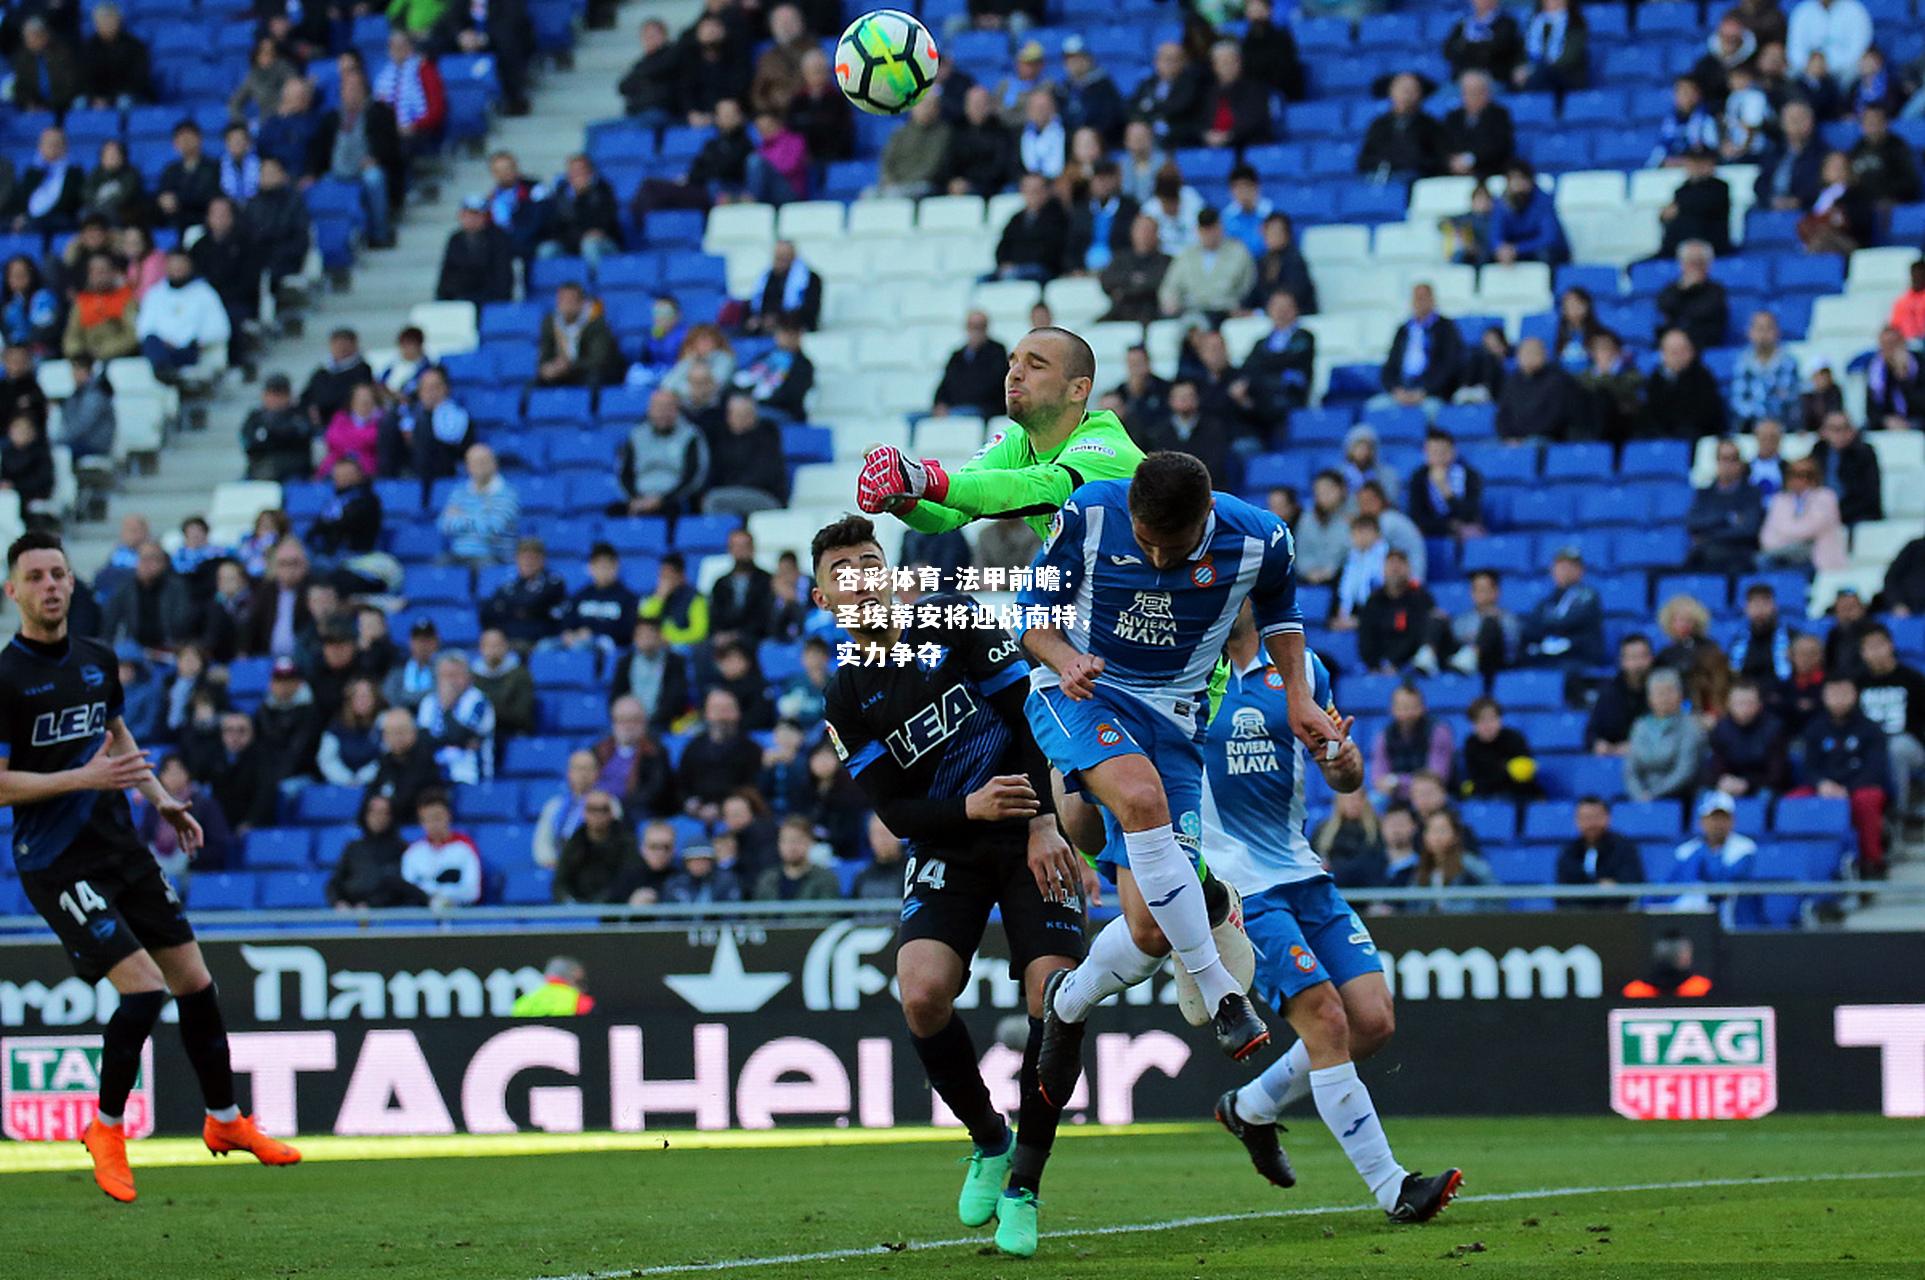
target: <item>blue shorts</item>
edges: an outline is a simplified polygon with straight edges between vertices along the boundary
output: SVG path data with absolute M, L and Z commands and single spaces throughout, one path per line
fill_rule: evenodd
M 1175 719 L 1131 695 L 1097 685 L 1093 698 L 1073 701 L 1057 686 L 1030 691 L 1025 706 L 1028 720 L 1044 754 L 1064 776 L 1066 791 L 1084 792 L 1080 772 L 1117 757 L 1134 754 L 1147 756 L 1158 770 L 1179 843 L 1194 864 L 1201 854 L 1201 805 L 1204 765 L 1198 742 Z M 1107 809 L 1100 806 L 1108 839 L 1097 867 L 1112 881 L 1115 868 L 1129 866 L 1122 829 Z
M 1324 981 L 1340 986 L 1360 976 L 1383 972 L 1382 961 L 1365 925 L 1327 875 L 1278 885 L 1243 899 L 1245 930 L 1258 955 L 1253 992 L 1281 1012 L 1290 998 Z

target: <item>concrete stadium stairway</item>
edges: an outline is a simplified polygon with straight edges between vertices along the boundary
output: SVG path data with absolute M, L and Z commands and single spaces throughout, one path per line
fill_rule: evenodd
M 343 325 L 357 329 L 367 350 L 388 349 L 414 304 L 432 300 L 445 239 L 455 226 L 461 195 L 489 187 L 485 156 L 460 155 L 435 180 L 439 188 L 434 201 L 411 203 L 399 225 L 395 248 L 362 253 L 346 291 L 327 291 L 307 315 L 303 336 L 274 343 L 260 359 L 261 373 L 285 372 L 299 389 L 311 370 L 326 358 L 327 332 Z M 615 29 L 580 32 L 570 70 L 546 69 L 536 81 L 528 117 L 495 119 L 486 150 L 510 149 L 532 181 L 548 181 L 560 173 L 567 155 L 581 148 L 588 122 L 622 112 L 615 86 L 639 54 L 638 26 L 646 17 L 659 17 L 677 32 L 700 12 L 699 0 L 643 0 L 623 5 Z M 209 408 L 207 430 L 179 434 L 163 449 L 157 474 L 129 478 L 114 498 L 107 522 L 70 526 L 67 540 L 78 571 L 90 576 L 108 556 L 123 514 L 146 514 L 158 534 L 177 527 L 186 516 L 206 511 L 215 485 L 244 477 L 244 456 L 238 439 L 239 424 L 258 401 L 258 384 L 244 384 L 234 373 Z

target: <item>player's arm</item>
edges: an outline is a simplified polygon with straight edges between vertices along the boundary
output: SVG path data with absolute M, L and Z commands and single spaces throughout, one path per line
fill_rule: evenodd
M 143 757 L 115 753 L 111 739 L 87 763 L 72 769 L 50 772 L 36 772 L 12 769 L 0 761 L 0 805 L 13 806 L 38 803 L 64 795 L 88 791 L 121 791 L 152 780 L 151 770 Z
M 1030 668 L 1017 641 L 999 629 L 975 630 L 966 651 L 968 667 L 996 713 L 1011 732 L 1019 746 L 1023 769 L 1038 804 L 1038 812 L 1028 820 L 1027 860 L 1039 890 L 1047 901 L 1061 901 L 1082 885 L 1083 866 L 1061 833 L 1055 812 L 1051 767 L 1029 724 L 1025 710 Z
M 882 469 L 895 471 L 903 486 L 886 507 L 911 528 L 924 532 L 939 532 L 959 527 L 975 519 L 1046 514 L 1059 508 L 1084 479 L 1074 468 L 1057 463 L 1024 462 L 1027 450 L 1021 428 L 1010 428 L 952 473 L 931 460 L 916 460 L 897 457 Z M 865 466 L 864 481 L 871 481 L 869 466 Z M 872 452 L 871 463 L 879 456 Z
M 176 799 L 161 787 L 150 768 L 134 786 L 164 820 L 174 827 L 179 837 L 181 849 L 191 857 L 198 852 L 204 841 L 202 829 L 189 811 L 191 802 Z M 146 764 L 144 756 L 122 717 L 117 715 L 109 722 L 106 750 L 113 759 L 140 761 L 144 769 Z
M 1255 622 L 1267 656 L 1284 681 L 1291 726 L 1298 738 L 1314 751 L 1322 752 L 1342 740 L 1341 731 L 1310 688 L 1305 659 L 1306 646 L 1301 609 L 1297 603 L 1294 570 L 1294 543 L 1288 529 L 1279 519 L 1264 513 L 1268 532 L 1264 559 L 1249 597 Z
M 1034 561 L 1030 583 L 1019 594 L 1019 604 L 1049 608 L 1074 605 L 1080 584 L 1076 577 L 1085 571 L 1084 542 L 1088 525 L 1074 493 L 1053 519 L 1045 543 Z M 1105 665 L 1103 658 L 1084 652 L 1071 642 L 1060 626 L 1023 626 L 1019 632 L 1023 649 L 1033 661 L 1043 664 L 1058 675 L 1060 688 L 1075 701 L 1089 698 Z
M 966 796 L 940 797 L 923 794 L 897 764 L 884 742 L 871 736 L 859 716 L 851 714 L 839 683 L 832 688 L 826 711 L 833 746 L 874 810 L 891 832 L 903 839 L 952 839 L 960 826 L 973 821 L 994 822 L 1019 817 L 1027 819 L 1037 815 L 1041 808 L 1029 780 L 1019 776 L 997 777 Z
M 1340 745 L 1337 757 L 1333 760 L 1319 760 L 1319 767 L 1328 785 L 1339 794 L 1355 793 L 1364 783 L 1365 769 L 1362 753 L 1356 742 L 1348 737 L 1348 719 L 1342 723 L 1345 735 Z

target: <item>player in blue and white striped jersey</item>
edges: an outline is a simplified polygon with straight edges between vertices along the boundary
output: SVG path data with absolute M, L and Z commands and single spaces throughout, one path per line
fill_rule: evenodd
M 1303 682 L 1304 628 L 1295 600 L 1292 537 L 1278 518 L 1230 495 L 1212 493 L 1207 470 L 1191 455 L 1163 451 L 1147 457 L 1129 480 L 1096 481 L 1078 488 L 1056 517 L 1036 565 L 1038 582 L 1020 597 L 1025 605 L 1073 605 L 1074 621 L 1066 627 L 1029 627 L 1022 642 L 1037 663 L 1026 710 L 1037 740 L 1070 787 L 1091 793 L 1103 810 L 1107 839 L 1100 866 L 1116 880 L 1125 914 L 1098 934 L 1087 960 L 1046 990 L 1040 1084 L 1047 1098 L 1066 1098 L 1079 1070 L 1083 1024 L 1095 1003 L 1150 977 L 1170 950 L 1195 981 L 1221 1049 L 1239 1061 L 1265 1044 L 1269 1032 L 1218 954 L 1196 865 L 1202 858 L 1202 733 L 1207 685 L 1238 609 L 1248 598 L 1264 641 L 1281 670 L 1299 673 L 1288 689 L 1291 725 L 1317 751 L 1341 742 L 1341 733 Z
M 1204 741 L 1203 833 L 1213 872 L 1241 892 L 1244 926 L 1258 954 L 1254 992 L 1284 1015 L 1301 1038 L 1255 1080 L 1219 1099 L 1216 1117 L 1245 1147 L 1259 1172 L 1278 1187 L 1294 1186 L 1294 1175 L 1278 1140 L 1277 1112 L 1307 1095 L 1383 1209 L 1395 1222 L 1427 1222 L 1451 1200 L 1463 1178 L 1456 1168 L 1432 1177 L 1406 1171 L 1393 1156 L 1377 1110 L 1354 1065 L 1383 1047 L 1393 1030 L 1392 999 L 1376 947 L 1360 916 L 1345 902 L 1305 835 L 1308 758 L 1292 732 L 1284 678 L 1261 651 L 1256 622 L 1246 608 L 1232 628 L 1226 647 L 1232 674 Z M 1334 758 L 1317 762 L 1331 788 L 1347 793 L 1363 785 L 1364 763 L 1355 742 L 1344 740 Z M 1313 653 L 1302 660 L 1304 679 L 1317 703 L 1335 717 L 1328 671 Z

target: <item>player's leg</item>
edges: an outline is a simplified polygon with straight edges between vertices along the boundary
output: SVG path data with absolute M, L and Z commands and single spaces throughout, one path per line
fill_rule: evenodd
M 1082 1069 L 1082 1045 L 1090 1012 L 1102 1001 L 1152 977 L 1170 952 L 1168 942 L 1156 927 L 1127 868 L 1114 868 L 1122 913 L 1111 919 L 1090 941 L 1086 958 L 1072 969 L 1046 974 L 1038 1068 L 1039 1089 L 1044 1097 L 1060 1108 L 1072 1094 Z
M 139 1072 L 145 1046 L 168 998 L 161 972 L 147 952 L 137 950 L 116 963 L 106 975 L 121 999 L 105 1027 L 99 1080 L 98 1113 L 81 1137 L 93 1161 L 96 1185 L 111 1198 L 127 1203 L 137 1198 L 127 1154 L 124 1121 L 126 1103 Z
M 1051 769 L 1052 787 L 1056 815 L 1067 840 L 1074 850 L 1091 859 L 1099 859 L 1107 843 L 1107 835 L 1101 811 L 1081 794 L 1067 790 L 1061 771 Z

